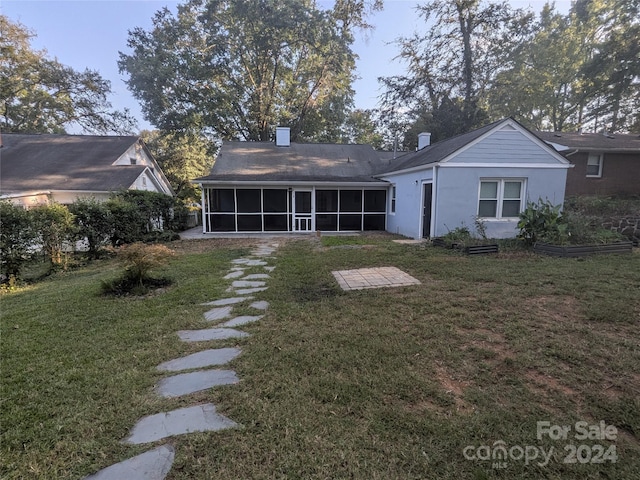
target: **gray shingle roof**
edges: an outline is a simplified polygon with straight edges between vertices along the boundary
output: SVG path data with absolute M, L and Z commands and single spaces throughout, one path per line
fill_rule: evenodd
M 573 150 L 605 152 L 640 152 L 640 135 L 634 134 L 615 134 L 589 133 L 561 132 L 532 132 L 544 141 L 565 146 Z
M 288 147 L 277 147 L 274 143 L 260 142 L 228 142 L 223 144 L 210 174 L 194 181 L 198 182 L 228 181 L 311 182 L 381 182 L 373 176 L 385 163 L 370 145 L 323 144 L 305 144 L 293 143 Z
M 138 137 L 128 136 L 32 135 L 3 133 L 0 154 L 0 190 L 3 194 L 28 191 L 47 190 L 112 191 L 129 187 L 145 169 L 144 165 L 118 166 L 112 165 L 126 150 L 138 141 Z

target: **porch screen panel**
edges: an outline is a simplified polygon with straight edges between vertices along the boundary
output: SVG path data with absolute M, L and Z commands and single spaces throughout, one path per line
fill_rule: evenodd
M 362 230 L 362 214 L 341 214 L 339 217 L 339 229 L 342 231 L 358 231 Z
M 235 213 L 235 197 L 233 189 L 209 189 L 209 212 L 222 212 Z
M 385 230 L 385 214 L 364 214 L 363 230 Z
M 338 214 L 326 214 L 322 213 L 320 214 L 316 214 L 316 229 L 320 231 L 338 231 Z
M 262 215 L 238 215 L 237 218 L 238 231 L 262 231 Z
M 339 208 L 340 212 L 362 212 L 362 190 L 340 190 L 340 201 Z
M 384 213 L 386 210 L 386 190 L 364 190 L 364 213 Z
M 261 191 L 258 189 L 237 189 L 236 192 L 238 207 L 237 209 L 238 213 L 259 213 L 262 211 L 261 196 Z
M 263 223 L 264 231 L 287 231 L 288 229 L 289 194 L 287 189 L 265 189 L 262 191 L 263 197 Z
M 316 212 L 329 213 L 338 213 L 338 190 L 316 190 Z
M 207 217 L 207 231 L 214 232 L 228 232 L 236 230 L 235 223 L 235 215 L 231 214 L 208 214 Z

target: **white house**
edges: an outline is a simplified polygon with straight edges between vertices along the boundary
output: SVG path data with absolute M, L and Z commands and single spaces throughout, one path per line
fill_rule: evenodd
M 80 197 L 94 197 L 99 200 L 106 200 L 112 192 L 123 190 L 144 190 L 173 195 L 173 190 L 159 166 L 140 138 L 135 136 L 105 136 L 37 134 L 11 134 L 3 133 L 1 137 L 0 158 L 0 198 L 10 200 L 14 203 L 27 207 L 42 203 L 54 202 L 68 205 Z
M 567 160 L 513 119 L 504 119 L 469 133 L 430 145 L 428 134 L 421 136 L 419 150 L 393 159 L 364 145 L 318 144 L 297 144 L 289 141 L 288 128 L 277 128 L 276 142 L 224 142 L 210 175 L 194 180 L 202 186 L 203 232 L 297 232 L 385 230 L 414 238 L 440 236 L 461 225 L 471 226 L 478 217 L 485 223 L 488 236 L 495 238 L 515 236 L 519 213 L 526 207 L 526 202 L 547 199 L 556 204 L 563 204 L 567 169 L 571 167 Z

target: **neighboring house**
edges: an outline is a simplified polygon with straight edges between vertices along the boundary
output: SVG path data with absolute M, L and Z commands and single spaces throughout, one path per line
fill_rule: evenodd
M 112 192 L 123 190 L 144 190 L 174 195 L 169 182 L 141 139 L 135 136 L 102 136 L 35 134 L 11 134 L 3 133 L 1 137 L 0 160 L 0 198 L 10 200 L 14 203 L 28 207 L 43 203 L 57 202 L 63 204 L 71 204 L 76 199 L 82 197 L 94 197 L 99 200 L 106 200 Z
M 575 167 L 568 172 L 566 191 L 566 195 L 640 195 L 640 135 L 622 134 L 548 132 L 536 132 L 537 136 L 553 146 L 569 160 Z
M 280 231 L 287 232 L 384 230 L 414 238 L 440 236 L 461 225 L 472 226 L 476 217 L 482 218 L 491 237 L 515 237 L 518 217 L 528 200 L 548 199 L 556 204 L 563 203 L 567 169 L 571 166 L 566 159 L 514 120 L 506 119 L 483 128 L 428 146 L 428 133 L 420 136 L 420 150 L 392 159 L 365 145 L 299 144 L 289 142 L 289 129 L 277 128 L 275 143 L 241 142 L 224 143 L 210 175 L 194 180 L 203 187 L 203 233 L 216 232 Z

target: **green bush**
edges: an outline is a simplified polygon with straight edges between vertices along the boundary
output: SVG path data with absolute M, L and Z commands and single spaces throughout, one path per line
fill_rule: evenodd
M 169 258 L 175 255 L 173 251 L 162 245 L 150 245 L 137 242 L 132 244 L 121 246 L 115 250 L 117 258 L 124 268 L 123 272 L 117 279 L 107 282 L 102 282 L 103 293 L 120 295 L 133 294 L 146 294 L 150 289 L 170 284 L 170 280 L 166 278 L 155 278 L 150 275 L 151 270 L 168 262 Z
M 114 219 L 112 213 L 109 209 L 106 204 L 98 201 L 92 197 L 77 199 L 69 208 L 74 217 L 74 221 L 78 240 L 86 240 L 88 247 L 88 256 L 92 259 L 98 258 L 100 253 L 100 249 L 109 242 L 114 230 Z
M 520 230 L 518 236 L 522 240 L 528 245 L 532 245 L 539 241 L 544 241 L 556 243 L 563 243 L 567 235 L 567 226 L 564 222 L 560 212 L 562 205 L 553 205 L 550 201 L 539 199 L 538 203 L 528 202 L 525 210 L 520 213 L 519 220 L 517 226 Z
M 0 203 L 0 272 L 3 276 L 3 282 L 13 282 L 20 277 L 21 272 L 26 263 L 30 260 L 33 254 L 34 243 L 37 237 L 37 233 L 33 226 L 31 213 L 23 208 L 18 206 L 14 206 L 11 202 L 2 200 Z
M 75 232 L 74 219 L 73 215 L 66 206 L 55 203 L 44 205 L 38 205 L 30 211 L 34 229 L 38 232 L 38 239 L 45 254 L 51 262 L 52 267 L 57 268 L 66 268 L 68 258 L 64 250 L 64 245 L 74 241 L 75 237 Z

